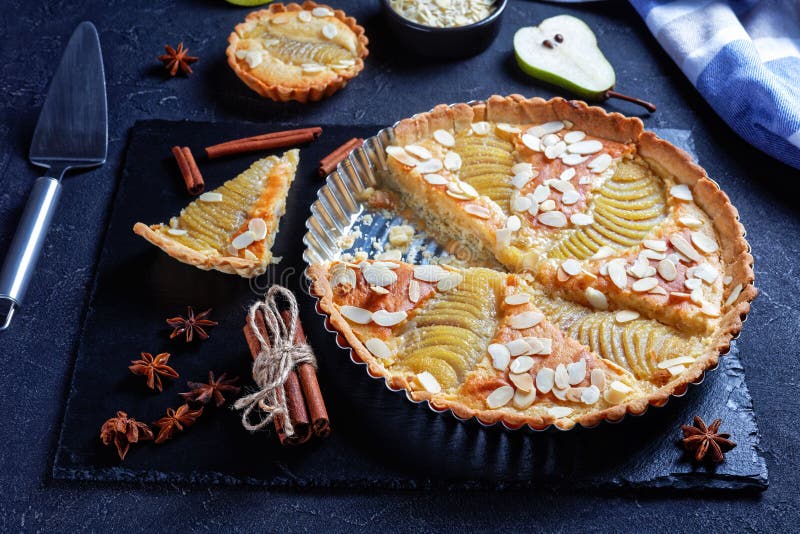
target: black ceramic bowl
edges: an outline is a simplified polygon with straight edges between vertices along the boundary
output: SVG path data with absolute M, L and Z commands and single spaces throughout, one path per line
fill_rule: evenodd
M 487 18 L 466 26 L 441 28 L 422 25 L 405 18 L 394 10 L 390 5 L 388 0 L 381 0 L 387 21 L 390 28 L 399 42 L 404 48 L 420 55 L 439 58 L 455 58 L 472 56 L 485 50 L 494 40 L 499 32 L 503 13 L 508 0 L 495 0 L 496 8 Z

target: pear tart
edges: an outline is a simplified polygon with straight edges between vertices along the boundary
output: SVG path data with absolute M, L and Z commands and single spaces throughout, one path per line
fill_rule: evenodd
M 660 405 L 716 364 L 719 354 L 727 350 L 756 294 L 751 256 L 738 215 L 728 198 L 684 152 L 644 130 L 641 121 L 574 101 L 529 99 L 514 94 L 477 103 L 442 106 L 398 123 L 385 155 L 389 170 L 383 179 L 423 221 L 427 231 L 444 244 L 456 241 L 478 261 L 489 256 L 515 275 L 469 269 L 452 276 L 476 281 L 445 292 L 418 279 L 388 276 L 365 286 L 339 263 L 327 279 L 321 266 L 311 270 L 323 310 L 330 313 L 342 304 L 376 313 L 374 305 L 408 290 L 420 296 L 398 325 L 380 330 L 368 322 L 357 327 L 347 318 L 332 323 L 344 333 L 353 330 L 367 351 L 368 330 L 388 348 L 392 358 L 375 367 L 395 385 L 463 415 L 472 413 L 487 421 L 524 422 L 538 427 L 554 421 L 547 415 L 555 408 L 559 427 L 619 418 L 627 411 L 640 414 L 649 404 Z M 518 398 L 529 392 L 508 376 L 492 375 L 491 357 L 506 358 L 499 344 L 522 347 L 503 325 L 513 324 L 512 314 L 529 306 L 531 314 L 544 314 L 540 323 L 559 364 L 603 369 L 604 379 L 552 389 L 545 366 L 561 377 L 564 373 L 534 350 L 531 375 L 535 382 L 543 371 L 544 388 L 527 408 Z M 435 307 L 437 322 L 469 331 L 438 331 L 422 349 L 412 341 L 429 309 Z M 358 292 L 338 295 L 334 291 L 343 275 Z M 442 351 L 460 344 L 474 353 L 444 356 Z M 471 313 L 470 327 L 464 327 L 460 311 Z M 509 297 L 510 286 L 531 297 Z M 519 300 L 520 309 L 504 304 L 506 297 Z M 595 403 L 596 390 L 571 391 L 595 385 L 601 395 Z M 430 380 L 427 373 L 437 380 L 431 391 L 423 385 Z M 402 273 L 404 269 L 383 267 L 381 272 Z M 373 272 L 373 267 L 350 268 L 355 272 Z M 525 331 L 522 338 L 543 336 Z M 365 361 L 376 356 L 359 351 Z M 513 378 L 526 387 L 528 379 Z
M 166 224 L 147 225 L 140 222 L 134 226 L 134 231 L 177 260 L 205 270 L 212 269 L 249 278 L 262 274 L 273 261 L 271 250 L 280 220 L 285 211 L 286 196 L 294 178 L 299 158 L 299 150 L 287 151 L 282 157 L 272 156 L 257 161 L 243 173 L 214 190 L 202 194 Z
M 250 13 L 229 37 L 228 62 L 238 77 L 259 94 L 277 101 L 295 100 L 300 102 L 315 101 L 332 94 L 343 87 L 363 69 L 368 43 L 362 27 L 340 10 L 308 1 L 301 4 L 273 4 L 267 9 Z

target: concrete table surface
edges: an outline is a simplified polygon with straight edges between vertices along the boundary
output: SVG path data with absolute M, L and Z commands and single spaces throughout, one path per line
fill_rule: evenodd
M 430 62 L 409 56 L 395 46 L 382 22 L 378 0 L 342 1 L 335 3 L 364 24 L 372 41 L 366 70 L 341 93 L 321 103 L 279 105 L 260 99 L 241 84 L 226 68 L 224 54 L 227 33 L 248 11 L 217 0 L 4 0 L 0 31 L 0 203 L 0 253 L 5 253 L 37 170 L 24 158 L 47 86 L 72 29 L 82 20 L 92 20 L 99 30 L 105 58 L 110 118 L 108 163 L 100 169 L 68 178 L 59 211 L 25 307 L 17 316 L 11 331 L 0 334 L 0 474 L 0 531 L 211 530 L 242 531 L 467 530 L 502 530 L 768 531 L 797 529 L 798 432 L 793 425 L 800 369 L 795 341 L 800 320 L 796 298 L 800 285 L 792 272 L 800 249 L 798 229 L 800 219 L 792 188 L 800 173 L 778 163 L 742 142 L 712 111 L 650 35 L 633 9 L 623 2 L 569 9 L 593 25 L 604 50 L 618 71 L 618 89 L 656 101 L 660 111 L 644 118 L 646 127 L 691 129 L 700 160 L 723 188 L 734 190 L 733 203 L 745 206 L 751 193 L 767 199 L 774 208 L 744 223 L 762 245 L 754 248 L 759 295 L 739 343 L 770 473 L 771 488 L 759 496 L 640 494 L 603 495 L 563 492 L 269 492 L 259 488 L 245 488 L 56 482 L 49 475 L 72 367 L 72 359 L 127 134 L 134 121 L 148 118 L 271 122 L 297 120 L 306 122 L 387 124 L 442 102 L 465 101 L 498 93 L 550 96 L 555 92 L 531 82 L 516 72 L 509 45 L 514 29 L 568 9 L 554 4 L 511 0 L 502 34 L 492 47 L 510 50 L 503 64 L 483 65 L 480 56 L 461 62 Z M 190 78 L 165 79 L 155 58 L 165 45 L 181 41 L 201 58 Z M 606 109 L 638 114 L 633 106 L 609 103 Z

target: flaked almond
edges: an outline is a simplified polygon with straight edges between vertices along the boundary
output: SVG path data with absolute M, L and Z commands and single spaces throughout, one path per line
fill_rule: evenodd
M 530 392 L 516 391 L 512 400 L 512 405 L 519 410 L 523 410 L 531 406 L 535 402 L 536 398 L 536 390 L 532 389 Z
M 474 200 L 479 196 L 476 190 L 469 184 L 465 182 L 449 182 L 445 193 L 454 198 L 461 200 Z
M 334 12 L 329 9 L 325 7 L 320 6 L 312 9 L 311 14 L 315 17 L 322 18 L 334 15 Z
M 509 365 L 511 354 L 508 348 L 504 344 L 494 343 L 489 345 L 487 349 L 492 359 L 492 363 L 494 368 L 501 371 L 507 369 Z
M 482 121 L 471 124 L 471 128 L 474 133 L 479 136 L 483 136 L 487 135 L 490 131 L 491 127 L 490 123 L 485 121 Z
M 694 278 L 687 278 L 684 282 L 684 286 L 688 289 L 692 291 L 699 289 L 702 285 L 702 280 Z
M 433 132 L 433 137 L 436 142 L 446 147 L 451 147 L 455 145 L 455 139 L 451 133 L 442 129 L 440 129 Z
M 590 405 L 595 404 L 599 400 L 600 396 L 600 389 L 593 385 L 583 389 L 582 393 L 580 398 L 582 403 Z
M 587 287 L 585 291 L 585 295 L 590 305 L 595 308 L 601 310 L 606 310 L 608 307 L 608 303 L 606 297 L 603 293 L 596 289 L 591 287 Z
M 539 206 L 540 211 L 544 212 L 548 211 L 552 211 L 555 210 L 556 206 L 555 201 L 552 199 L 547 199 L 542 202 Z
M 236 249 L 242 249 L 247 247 L 255 241 L 255 234 L 249 230 L 242 233 L 237 236 L 232 240 L 231 245 Z
M 252 218 L 248 223 L 248 229 L 253 233 L 255 241 L 260 241 L 266 238 L 267 234 L 267 225 L 263 218 Z
M 592 385 L 596 386 L 598 389 L 603 390 L 605 387 L 605 374 L 602 369 L 597 368 L 592 370 L 590 377 L 591 386 Z
M 545 157 L 552 160 L 557 158 L 567 151 L 567 145 L 563 141 L 559 141 L 559 142 L 551 146 L 546 147 L 544 150 Z
M 695 229 L 699 228 L 703 226 L 703 222 L 699 219 L 695 217 L 691 216 L 682 216 L 678 218 L 678 222 L 682 225 L 686 227 L 691 229 Z
M 408 290 L 408 296 L 409 300 L 413 303 L 417 303 L 421 296 L 421 287 L 418 281 L 413 279 L 409 281 Z
M 473 216 L 485 220 L 490 218 L 491 214 L 490 210 L 484 206 L 479 205 L 475 204 L 466 204 L 464 207 L 464 211 Z
M 674 198 L 683 201 L 692 201 L 693 199 L 692 193 L 689 187 L 685 184 L 679 184 L 673 185 L 670 189 L 670 195 Z
M 685 256 L 690 260 L 697 262 L 702 261 L 702 256 L 697 251 L 684 237 L 679 234 L 673 234 L 670 238 L 670 242 L 676 250 Z
M 397 281 L 397 274 L 392 269 L 379 265 L 368 265 L 362 269 L 362 274 L 364 278 L 369 285 L 379 286 L 383 287 L 391 285 Z
M 586 136 L 585 132 L 579 130 L 575 130 L 566 133 L 563 138 L 566 143 L 571 144 L 578 142 L 583 140 Z
M 564 205 L 574 205 L 579 201 L 581 197 L 579 193 L 575 189 L 564 192 L 561 200 Z
M 560 156 L 562 163 L 568 166 L 575 166 L 580 164 L 584 162 L 588 159 L 588 156 L 584 156 L 577 154 L 573 154 L 566 152 Z
M 584 226 L 589 225 L 594 223 L 594 219 L 592 214 L 576 213 L 570 216 L 570 220 L 574 225 L 579 226 Z
M 584 359 L 579 360 L 579 361 L 568 364 L 566 368 L 568 376 L 568 383 L 573 386 L 581 383 L 585 379 L 586 373 L 586 360 Z
M 632 310 L 619 310 L 615 315 L 615 319 L 617 323 L 626 323 L 634 320 L 639 318 L 640 316 L 639 312 Z
M 416 170 L 422 174 L 436 173 L 443 169 L 443 164 L 441 160 L 436 158 L 432 158 L 421 162 L 416 166 Z
M 354 323 L 361 324 L 367 324 L 371 322 L 372 318 L 372 313 L 365 309 L 358 307 L 345 305 L 340 307 L 340 312 L 345 318 Z
M 691 300 L 691 294 L 684 292 L 678 292 L 672 291 L 674 292 L 670 292 L 668 300 L 669 303 L 676 303 L 683 302 Z
M 494 390 L 486 399 L 487 406 L 491 409 L 496 409 L 504 406 L 514 397 L 514 388 L 510 386 L 505 385 Z
M 511 180 L 511 185 L 517 189 L 522 189 L 535 177 L 534 174 L 527 172 L 521 172 L 516 174 L 515 174 Z
M 603 149 L 603 144 L 597 140 L 584 140 L 569 145 L 568 150 L 570 153 L 582 155 L 590 155 L 599 152 Z
M 603 153 L 594 158 L 592 161 L 587 164 L 587 168 L 594 173 L 599 174 L 607 170 L 613 161 L 613 158 L 609 154 Z
M 389 292 L 386 288 L 378 286 L 370 286 L 370 290 L 375 293 L 381 295 L 385 295 L 389 293 Z
M 512 316 L 509 322 L 510 326 L 515 329 L 520 330 L 531 328 L 540 323 L 544 317 L 542 313 L 534 311 L 526 311 L 513 316 Z
M 442 390 L 441 386 L 436 378 L 428 371 L 425 371 L 416 375 L 417 380 L 424 389 L 429 392 L 433 394 L 439 394 Z
M 559 179 L 563 181 L 569 181 L 573 179 L 576 174 L 576 172 L 574 168 L 567 168 L 560 174 Z
M 708 263 L 703 263 L 694 268 L 694 276 L 700 279 L 709 284 L 713 283 L 719 276 L 719 271 Z
M 515 215 L 512 215 L 507 218 L 506 227 L 512 232 L 516 232 L 520 230 L 521 226 L 521 221 L 519 217 Z
M 507 305 L 514 306 L 521 305 L 530 302 L 530 295 L 527 293 L 517 293 L 515 294 L 510 294 L 505 297 L 504 301 Z
M 330 40 L 335 38 L 338 32 L 337 27 L 331 23 L 323 25 L 321 32 L 324 37 Z
M 542 146 L 546 147 L 553 146 L 561 140 L 558 135 L 552 134 L 547 134 L 541 137 L 541 142 Z
M 392 352 L 388 345 L 382 340 L 378 338 L 370 338 L 365 341 L 365 347 L 375 356 L 382 359 L 388 359 L 392 357 Z
M 538 137 L 542 137 L 545 135 L 560 132 L 565 126 L 562 121 L 557 120 L 533 126 L 527 130 L 528 134 L 537 136 Z
M 175 228 L 169 228 L 167 231 L 168 234 L 175 236 L 182 236 L 187 234 L 187 230 L 183 229 Z
M 432 153 L 427 149 L 419 145 L 413 144 L 409 144 L 404 147 L 407 152 L 412 155 L 422 160 L 428 160 L 433 158 Z
M 521 136 L 521 140 L 523 145 L 527 148 L 532 151 L 537 152 L 541 150 L 541 142 L 540 138 L 527 133 Z
M 450 291 L 458 287 L 460 283 L 464 280 L 464 276 L 459 273 L 455 272 L 451 272 L 446 275 L 440 279 L 437 283 L 437 290 L 444 292 Z
M 419 161 L 408 153 L 403 147 L 391 145 L 393 146 L 387 146 L 386 151 L 387 155 L 404 165 L 411 167 L 414 167 L 418 165 Z
M 456 171 L 460 169 L 462 165 L 462 158 L 458 153 L 454 152 L 449 152 L 444 159 L 444 164 L 445 168 L 451 171 Z
M 674 366 L 679 365 L 692 364 L 695 360 L 695 358 L 690 356 L 681 356 L 673 358 L 667 360 L 663 360 L 658 363 L 657 366 L 660 369 L 667 369 Z
M 551 192 L 550 187 L 545 184 L 539 184 L 534 190 L 532 195 L 534 200 L 540 203 L 546 200 L 550 196 Z
M 530 373 L 525 372 L 520 374 L 509 374 L 509 379 L 514 385 L 517 389 L 527 393 L 534 390 L 533 379 Z
M 495 231 L 496 243 L 499 248 L 504 248 L 510 245 L 512 234 L 508 228 L 500 228 Z
M 514 175 L 522 173 L 527 173 L 533 175 L 534 173 L 534 169 L 532 164 L 527 162 L 520 162 L 512 166 L 511 171 Z
M 706 254 L 710 254 L 717 251 L 719 247 L 716 241 L 702 232 L 696 231 L 690 233 L 692 242 L 697 249 Z
M 434 173 L 429 174 L 424 174 L 423 179 L 428 183 L 432 185 L 445 185 L 449 182 L 444 176 Z
M 216 192 L 206 192 L 197 197 L 200 201 L 212 203 L 218 202 L 222 202 L 223 198 L 223 194 Z
M 607 270 L 609 278 L 615 286 L 622 290 L 626 289 L 628 281 L 627 276 L 623 262 L 616 261 L 612 261 L 607 264 Z
M 743 288 L 743 284 L 738 284 L 733 287 L 731 291 L 724 304 L 726 306 L 731 306 L 739 297 Z
M 420 265 L 414 267 L 414 278 L 421 281 L 434 283 L 439 281 L 447 275 L 448 271 L 437 265 Z
M 541 213 L 537 216 L 537 220 L 541 223 L 547 226 L 556 228 L 560 228 L 566 226 L 567 222 L 566 216 L 562 212 L 558 211 L 546 211 L 548 212 Z
M 511 356 L 518 356 L 526 354 L 531 351 L 531 347 L 524 338 L 519 338 L 508 342 L 505 345 L 509 352 Z
M 507 123 L 498 123 L 495 125 L 497 130 L 503 133 L 512 135 L 520 133 L 522 131 L 518 127 L 511 125 Z
M 372 320 L 380 326 L 387 327 L 391 327 L 401 323 L 407 318 L 407 313 L 403 311 L 390 312 L 382 309 L 372 313 Z
M 569 387 L 569 376 L 565 366 L 560 362 L 555 369 L 554 378 L 554 382 L 555 386 L 559 389 L 565 389 Z
M 616 251 L 612 248 L 604 245 L 599 248 L 589 259 L 594 260 L 603 259 L 612 256 Z
M 667 244 L 664 240 L 645 239 L 642 244 L 647 248 L 656 251 L 661 252 L 665 252 L 667 249 Z
M 541 367 L 537 373 L 535 381 L 536 387 L 539 392 L 545 394 L 551 391 L 554 385 L 555 373 L 553 369 L 546 367 Z
M 619 404 L 633 391 L 631 387 L 618 380 L 614 380 L 608 387 L 605 394 L 605 399 L 612 404 Z
M 526 196 L 516 196 L 512 202 L 512 210 L 515 212 L 523 212 L 528 211 L 531 207 L 533 203 L 532 199 Z
M 658 273 L 664 280 L 669 281 L 673 281 L 677 276 L 677 269 L 675 264 L 670 260 L 665 258 L 658 263 L 657 269 Z
M 570 258 L 562 262 L 560 266 L 563 271 L 570 276 L 574 276 L 581 272 L 582 269 L 579 261 Z
M 657 278 L 651 277 L 647 277 L 635 281 L 631 286 L 633 291 L 640 292 L 646 292 L 650 291 L 656 287 L 659 283 Z
M 555 418 L 555 419 L 559 419 L 567 417 L 573 412 L 573 408 L 556 406 L 548 408 L 548 414 Z
M 518 374 L 523 373 L 527 373 L 533 367 L 534 361 L 530 356 L 525 355 L 517 357 L 511 364 L 509 368 L 510 372 Z

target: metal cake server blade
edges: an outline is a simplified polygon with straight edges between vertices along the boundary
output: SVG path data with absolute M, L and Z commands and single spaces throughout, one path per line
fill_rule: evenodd
M 0 306 L 0 313 L 5 313 L 0 330 L 7 329 L 16 309 L 21 306 L 38 259 L 61 193 L 61 179 L 67 170 L 99 166 L 105 162 L 107 150 L 107 108 L 105 79 L 99 38 L 95 26 L 89 22 L 82 22 L 72 35 L 51 84 L 35 130 L 29 156 L 31 163 L 49 169 L 44 175 L 36 180 L 0 273 Z

